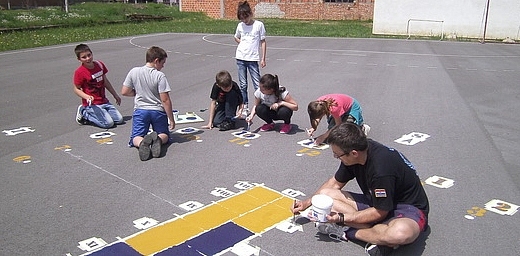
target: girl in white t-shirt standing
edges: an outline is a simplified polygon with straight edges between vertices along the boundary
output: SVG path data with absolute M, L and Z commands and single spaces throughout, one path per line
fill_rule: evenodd
M 264 74 L 259 81 L 259 88 L 254 92 L 255 100 L 255 104 L 252 109 L 250 115 L 246 117 L 246 122 L 251 122 L 254 116 L 257 115 L 266 122 L 260 129 L 260 131 L 272 131 L 275 127 L 274 120 L 283 120 L 284 122 L 280 128 L 280 133 L 289 133 L 291 130 L 291 119 L 293 112 L 298 110 L 298 105 L 294 98 L 288 92 L 285 87 L 280 87 L 279 84 L 278 76 L 270 74 Z
M 235 57 L 237 62 L 239 83 L 244 102 L 245 107 L 242 114 L 246 117 L 249 113 L 248 104 L 248 99 L 247 86 L 248 88 L 247 72 L 249 72 L 254 89 L 257 90 L 260 78 L 259 63 L 260 61 L 260 67 L 264 68 L 266 65 L 266 33 L 264 25 L 261 21 L 254 20 L 251 8 L 248 2 L 244 1 L 239 3 L 237 13 L 237 17 L 240 21 L 235 32 L 234 39 L 238 44 Z

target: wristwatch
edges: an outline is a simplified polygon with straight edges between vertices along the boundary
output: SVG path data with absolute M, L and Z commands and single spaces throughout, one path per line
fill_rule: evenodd
M 339 217 L 339 220 L 336 224 L 340 226 L 344 226 L 345 225 L 344 220 L 344 214 L 342 213 L 337 213 Z

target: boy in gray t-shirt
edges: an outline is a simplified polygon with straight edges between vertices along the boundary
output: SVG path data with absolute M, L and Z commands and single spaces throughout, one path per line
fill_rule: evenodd
M 160 47 L 153 46 L 147 50 L 146 57 L 146 65 L 132 68 L 127 75 L 123 83 L 121 94 L 127 96 L 134 97 L 134 109 L 132 127 L 132 132 L 130 137 L 129 146 L 139 148 L 139 156 L 142 161 L 147 161 L 150 157 L 159 157 L 161 153 L 161 145 L 169 142 L 169 130 L 175 129 L 175 122 L 173 116 L 171 100 L 169 94 L 171 90 L 166 77 L 164 73 L 160 71 L 164 66 L 168 54 Z M 154 131 L 148 134 L 151 125 Z

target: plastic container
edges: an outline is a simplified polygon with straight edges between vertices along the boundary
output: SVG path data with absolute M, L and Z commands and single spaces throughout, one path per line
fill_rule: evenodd
M 311 200 L 312 206 L 312 217 L 313 217 L 319 222 L 327 222 L 326 215 L 330 214 L 333 203 L 333 199 L 327 195 L 319 194 L 318 195 L 314 195 Z

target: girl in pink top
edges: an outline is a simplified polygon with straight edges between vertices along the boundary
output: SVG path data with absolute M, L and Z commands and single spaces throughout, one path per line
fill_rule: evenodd
M 370 128 L 368 125 L 364 124 L 361 107 L 357 100 L 346 94 L 328 94 L 320 97 L 316 100 L 309 103 L 308 108 L 308 112 L 312 128 L 307 130 L 308 135 L 312 137 L 318 126 L 322 118 L 326 115 L 328 126 L 327 131 L 323 134 L 316 137 L 315 140 L 315 144 L 318 145 L 325 142 L 332 128 L 333 128 L 344 122 L 351 122 L 356 124 L 362 128 L 367 135 Z

